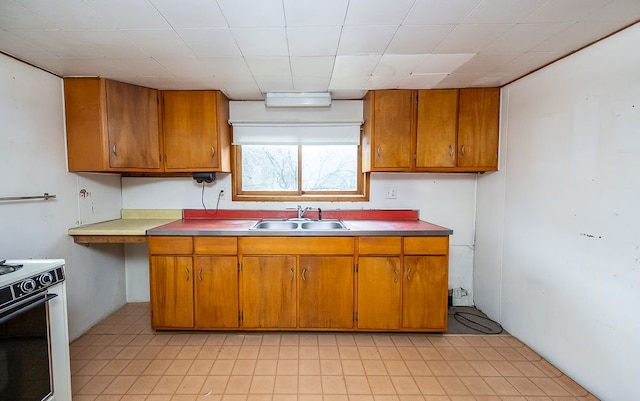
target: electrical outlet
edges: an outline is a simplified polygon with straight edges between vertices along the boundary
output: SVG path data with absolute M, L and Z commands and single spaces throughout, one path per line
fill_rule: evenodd
M 219 194 L 219 199 L 226 199 L 226 191 L 225 193 L 224 189 L 220 189 Z
M 387 188 L 386 195 L 386 199 L 396 199 L 397 197 L 397 192 L 396 188 Z

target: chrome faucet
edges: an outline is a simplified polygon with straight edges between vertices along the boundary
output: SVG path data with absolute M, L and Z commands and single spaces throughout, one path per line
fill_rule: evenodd
M 298 219 L 302 219 L 304 215 L 307 211 L 312 209 L 311 207 L 307 207 L 303 209 L 299 204 L 297 207 L 297 213 Z

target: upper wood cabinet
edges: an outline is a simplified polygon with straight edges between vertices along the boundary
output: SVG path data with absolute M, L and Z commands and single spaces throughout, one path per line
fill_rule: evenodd
M 404 171 L 410 169 L 413 163 L 413 144 L 415 136 L 414 114 L 415 94 L 413 90 L 389 90 L 387 91 L 369 91 L 364 99 L 364 123 L 362 144 L 363 152 L 362 156 L 363 164 L 363 171 Z
M 227 97 L 219 91 L 162 91 L 162 127 L 164 143 L 164 167 L 166 172 L 186 172 L 201 171 L 230 172 L 230 161 L 231 131 L 228 123 L 229 113 L 229 103 Z
M 68 163 L 69 171 L 84 172 L 162 172 L 161 151 L 161 138 L 159 129 L 158 96 L 157 90 L 100 78 L 64 78 L 64 88 Z
M 464 89 L 430 90 L 398 90 L 370 91 L 366 96 L 364 110 L 365 120 L 363 138 L 363 171 L 429 171 L 452 172 L 480 172 L 497 170 L 498 158 L 499 123 L 499 88 L 470 88 Z

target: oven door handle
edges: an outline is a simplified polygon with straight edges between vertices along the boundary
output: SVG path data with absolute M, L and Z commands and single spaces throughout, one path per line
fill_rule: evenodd
M 40 298 L 34 301 L 28 302 L 13 310 L 8 311 L 0 315 L 0 324 L 3 324 L 10 320 L 39 306 L 49 301 L 57 296 L 57 294 L 46 294 L 46 296 Z

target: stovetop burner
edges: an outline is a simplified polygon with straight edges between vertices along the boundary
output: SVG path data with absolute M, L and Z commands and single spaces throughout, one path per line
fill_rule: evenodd
M 8 274 L 16 271 L 23 267 L 23 265 L 21 264 L 5 264 L 6 260 L 0 260 L 0 275 Z

